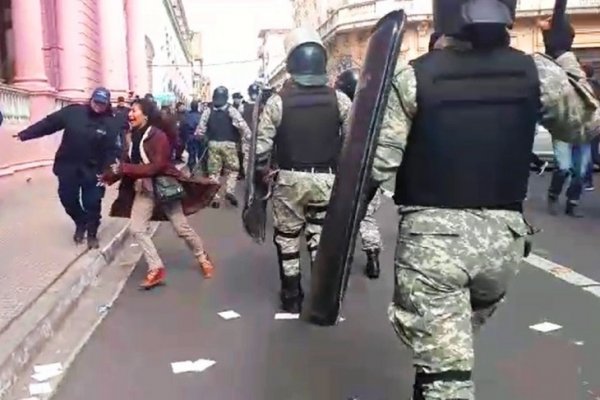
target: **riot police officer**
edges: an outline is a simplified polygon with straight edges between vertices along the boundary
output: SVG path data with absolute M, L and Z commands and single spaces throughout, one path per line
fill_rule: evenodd
M 248 126 L 239 112 L 228 103 L 229 96 L 227 88 L 220 86 L 213 91 L 212 105 L 203 112 L 195 134 L 201 137 L 207 136 L 208 142 L 208 158 L 207 165 L 208 173 L 213 179 L 219 180 L 222 171 L 226 177 L 225 198 L 234 207 L 238 207 L 238 201 L 235 195 L 235 188 L 240 167 L 238 156 L 238 149 L 242 137 L 249 137 L 251 133 Z M 220 208 L 220 196 L 218 193 L 212 204 L 213 208 Z
M 377 279 L 380 274 L 380 270 L 379 255 L 382 249 L 382 240 L 378 225 L 374 215 L 380 207 L 382 199 L 382 192 L 380 188 L 377 192 L 369 204 L 364 218 L 361 222 L 359 228 L 359 232 L 362 244 L 362 249 L 365 253 L 367 257 L 367 263 L 365 269 L 365 275 L 371 279 Z M 336 80 L 336 88 L 342 91 L 353 101 L 359 77 L 359 68 L 351 68 L 340 73 Z
M 336 161 L 341 147 L 341 137 L 347 129 L 351 101 L 346 95 L 327 86 L 328 80 L 326 73 L 327 53 L 317 32 L 310 29 L 300 28 L 292 31 L 285 39 L 287 72 L 291 75 L 279 93 L 272 95 L 264 107 L 258 127 L 256 156 L 258 165 L 257 175 L 267 175 L 265 169 L 275 144 L 277 149 L 274 160 L 279 169 L 273 189 L 272 203 L 274 219 L 274 239 L 280 268 L 281 288 L 280 295 L 282 310 L 292 313 L 300 312 L 303 298 L 300 264 L 300 237 L 305 233 L 309 254 L 314 261 L 337 167 Z
M 528 252 L 527 238 L 533 232 L 522 216 L 522 203 L 526 194 L 532 146 L 537 122 L 543 124 L 554 138 L 569 142 L 587 142 L 600 130 L 600 107 L 571 48 L 575 32 L 563 16 L 555 16 L 555 22 L 541 24 L 546 54 L 527 55 L 511 47 L 508 29 L 514 23 L 517 0 L 433 0 L 435 30 L 443 35 L 435 44 L 436 49 L 397 69 L 384 116 L 372 171 L 373 187 L 391 178 L 397 169 L 395 196 L 401 214 L 395 263 L 395 294 L 388 314 L 400 339 L 413 350 L 416 373 L 413 400 L 451 399 L 470 400 L 475 398 L 472 374 L 474 363 L 473 334 L 492 314 L 505 295 L 509 281 L 516 273 L 523 256 Z

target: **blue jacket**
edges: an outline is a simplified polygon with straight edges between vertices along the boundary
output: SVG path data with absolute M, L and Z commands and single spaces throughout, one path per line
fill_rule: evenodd
M 198 111 L 188 111 L 185 115 L 180 125 L 179 132 L 182 139 L 186 141 L 193 136 L 201 118 L 201 113 Z

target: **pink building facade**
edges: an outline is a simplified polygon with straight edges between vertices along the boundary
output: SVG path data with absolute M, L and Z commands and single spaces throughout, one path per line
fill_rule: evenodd
M 144 0 L 0 0 L 0 109 L 4 116 L 4 123 L 0 130 L 0 176 L 13 173 L 19 170 L 51 163 L 60 137 L 56 135 L 33 142 L 21 143 L 12 138 L 12 134 L 69 103 L 86 101 L 94 87 L 104 86 L 111 90 L 113 99 L 126 95 L 130 90 L 142 95 L 148 91 L 149 81 L 143 15 Z

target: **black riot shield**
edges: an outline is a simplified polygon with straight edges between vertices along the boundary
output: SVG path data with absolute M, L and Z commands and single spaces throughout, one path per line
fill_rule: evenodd
M 365 187 L 372 167 L 374 152 L 394 73 L 399 55 L 406 22 L 406 17 L 403 9 L 389 13 L 378 22 L 370 38 L 351 112 L 350 130 L 344 141 L 338 164 L 338 173 L 336 177 L 316 257 L 311 274 L 311 288 L 308 305 L 304 310 L 302 318 L 316 325 L 334 325 L 338 318 L 350 270 L 350 259 L 360 221 L 360 207 L 365 195 Z
M 242 214 L 242 218 L 244 229 L 253 240 L 259 244 L 265 241 L 266 232 L 267 204 L 270 191 L 269 185 L 262 180 L 262 177 L 256 175 L 255 171 L 256 167 L 256 158 L 257 136 L 259 113 L 261 105 L 261 100 L 264 93 L 261 91 L 253 109 L 251 130 L 252 134 L 249 145 L 248 163 L 246 163 L 245 192 L 245 204 Z

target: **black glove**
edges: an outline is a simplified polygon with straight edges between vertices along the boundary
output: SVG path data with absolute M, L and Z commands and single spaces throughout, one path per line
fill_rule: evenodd
M 571 51 L 574 40 L 575 34 L 574 30 L 568 18 L 565 15 L 565 19 L 559 24 L 555 24 L 558 26 L 551 26 L 550 29 L 542 30 L 543 39 L 545 47 L 545 53 L 549 56 L 555 59 L 559 57 L 566 52 Z

